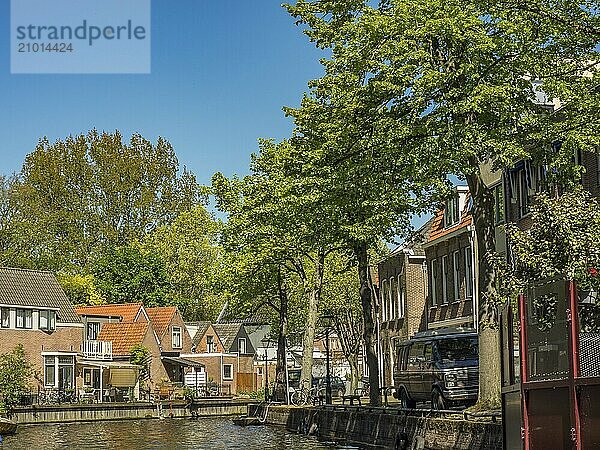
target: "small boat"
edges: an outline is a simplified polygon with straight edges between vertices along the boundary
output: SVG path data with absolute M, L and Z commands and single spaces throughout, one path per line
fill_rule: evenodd
M 0 417 L 0 436 L 2 436 L 11 435 L 16 433 L 17 425 L 17 423 L 11 420 L 4 418 Z
M 261 425 L 260 421 L 258 417 L 254 417 L 248 416 L 243 415 L 232 419 L 234 424 L 241 426 L 254 426 Z

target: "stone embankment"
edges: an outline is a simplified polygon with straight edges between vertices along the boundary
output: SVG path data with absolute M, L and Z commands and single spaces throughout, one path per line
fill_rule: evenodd
M 500 423 L 489 420 L 466 420 L 459 414 L 443 417 L 429 417 L 424 413 L 409 414 L 397 408 L 379 408 L 343 406 L 305 407 L 271 406 L 266 410 L 264 405 L 249 406 L 249 413 L 266 419 L 267 424 L 286 426 L 287 429 L 315 435 L 324 440 L 338 441 L 365 447 L 403 449 L 422 449 L 435 450 L 458 449 L 462 450 L 481 449 L 502 449 L 502 427 Z
M 238 415 L 246 413 L 248 405 L 248 400 L 216 399 L 204 399 L 191 403 L 184 401 L 164 401 L 160 403 L 106 403 L 84 404 L 38 405 L 16 408 L 10 418 L 20 424 L 78 422 L 87 421 L 157 418 L 188 418 L 208 416 L 217 416 Z

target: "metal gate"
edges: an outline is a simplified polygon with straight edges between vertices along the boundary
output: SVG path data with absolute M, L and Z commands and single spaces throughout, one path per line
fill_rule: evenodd
M 519 295 L 516 311 L 511 304 L 504 308 L 501 319 L 503 384 L 502 388 L 504 431 L 504 448 L 509 449 L 589 449 L 600 448 L 600 407 L 596 399 L 600 398 L 600 317 L 595 300 L 590 302 L 589 292 L 578 297 L 574 281 L 553 280 L 532 286 L 525 295 Z

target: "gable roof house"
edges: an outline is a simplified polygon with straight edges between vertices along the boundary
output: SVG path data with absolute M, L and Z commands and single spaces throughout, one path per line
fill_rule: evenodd
M 379 305 L 378 318 L 380 325 L 379 338 L 384 381 L 386 385 L 391 385 L 393 381 L 393 369 L 395 365 L 395 341 L 409 339 L 417 332 L 426 329 L 427 316 L 426 309 L 427 285 L 426 266 L 426 259 L 423 243 L 427 241 L 433 220 L 430 220 L 419 229 L 403 244 L 394 250 L 377 265 L 377 281 L 379 289 Z
M 10 352 L 19 344 L 23 346 L 27 360 L 33 367 L 35 374 L 35 382 L 43 388 L 75 389 L 81 382 L 75 369 L 76 359 L 81 343 L 83 326 L 73 307 L 55 277 L 51 272 L 9 268 L 0 268 L 0 353 Z
M 200 362 L 205 366 L 207 381 L 218 385 L 221 393 L 228 394 L 235 394 L 237 391 L 237 375 L 239 371 L 240 361 L 240 354 L 230 352 L 217 330 L 217 326 L 209 322 L 201 321 L 203 322 L 193 322 L 185 324 L 189 331 L 194 333 L 192 340 L 193 344 L 193 353 L 184 356 L 195 361 Z M 230 347 L 234 345 L 234 341 L 237 334 L 223 329 L 228 340 L 227 343 Z M 249 359 L 253 360 L 253 356 Z
M 453 197 L 447 201 L 435 214 L 427 241 L 423 245 L 427 262 L 428 274 L 427 329 L 458 326 L 477 327 L 477 281 L 476 277 L 477 271 L 476 239 L 471 211 L 472 201 L 467 186 L 457 186 Z
M 184 382 L 184 367 L 201 368 L 201 364 L 183 360 L 179 356 L 182 351 L 191 352 L 191 341 L 177 307 L 145 308 L 141 303 L 115 304 L 79 307 L 77 311 L 81 316 L 85 326 L 84 355 L 85 360 L 84 377 L 94 388 L 101 389 L 109 385 L 115 386 L 115 377 L 123 387 L 133 387 L 133 371 L 139 371 L 139 367 L 131 365 L 129 361 L 132 348 L 140 344 L 149 350 L 149 370 L 144 384 L 151 389 L 165 382 Z M 104 369 L 108 369 L 108 375 L 104 374 Z
M 177 307 L 173 306 L 163 307 L 145 308 L 157 338 L 160 350 L 160 357 L 170 381 L 183 383 L 186 371 L 191 371 L 201 370 L 203 366 L 200 362 L 194 361 L 183 356 L 191 354 L 192 350 L 192 339 L 188 331 L 181 315 Z

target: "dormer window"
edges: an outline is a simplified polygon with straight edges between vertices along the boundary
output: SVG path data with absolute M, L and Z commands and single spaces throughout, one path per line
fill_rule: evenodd
M 179 327 L 174 327 L 176 326 L 172 327 L 172 347 L 178 349 L 182 348 L 182 341 L 181 328 Z
M 8 308 L 1 308 L 1 319 L 0 326 L 3 328 L 10 328 L 10 309 Z
M 39 310 L 39 329 L 49 331 L 55 330 L 56 326 L 56 314 L 54 311 L 46 310 Z
M 458 224 L 459 220 L 459 199 L 457 195 L 447 201 L 444 210 L 444 229 Z
M 32 310 L 28 309 L 16 309 L 16 328 L 25 329 L 33 329 Z

